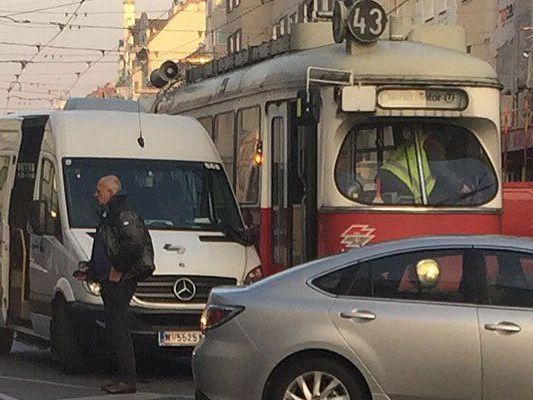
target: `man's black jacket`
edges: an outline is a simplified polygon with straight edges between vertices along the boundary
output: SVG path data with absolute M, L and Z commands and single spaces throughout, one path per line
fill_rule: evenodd
M 149 233 L 142 220 L 133 210 L 128 207 L 126 197 L 120 194 L 113 197 L 107 205 L 107 216 L 101 219 L 101 222 L 98 228 L 98 233 L 102 234 L 104 241 L 106 253 L 112 264 L 115 269 L 123 273 L 123 279 L 133 279 L 142 280 L 152 275 L 155 269 L 153 244 Z

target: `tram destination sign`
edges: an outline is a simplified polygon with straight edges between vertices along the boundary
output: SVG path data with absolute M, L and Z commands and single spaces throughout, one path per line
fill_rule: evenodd
M 462 90 L 456 89 L 448 89 L 432 88 L 430 89 L 382 89 L 378 94 L 377 101 L 380 108 L 387 109 L 423 109 L 444 110 L 461 111 L 467 109 L 469 100 L 467 93 Z

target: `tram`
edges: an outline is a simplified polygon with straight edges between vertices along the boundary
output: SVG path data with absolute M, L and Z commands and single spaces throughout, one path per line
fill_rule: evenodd
M 391 21 L 389 39 L 378 39 L 385 31 L 388 16 L 375 1 L 362 0 L 347 10 L 343 3 L 337 2 L 333 19 L 333 36 L 330 23 L 294 24 L 291 36 L 250 48 L 187 72 L 186 80 L 168 84 L 159 94 L 152 110 L 157 113 L 182 114 L 196 117 L 211 135 L 221 155 L 246 221 L 253 232 L 266 275 L 317 258 L 375 242 L 410 236 L 461 233 L 481 234 L 502 233 L 502 187 L 499 98 L 500 85 L 494 70 L 486 63 L 466 53 L 464 29 L 456 27 L 416 27 L 405 34 Z

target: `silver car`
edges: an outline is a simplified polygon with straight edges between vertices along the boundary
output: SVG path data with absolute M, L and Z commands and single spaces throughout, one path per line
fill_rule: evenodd
M 206 335 L 194 351 L 193 366 L 197 400 L 356 400 L 365 399 L 418 400 L 422 399 L 531 400 L 533 390 L 533 240 L 494 236 L 447 236 L 411 239 L 374 245 L 297 267 L 245 288 L 214 289 L 202 320 Z

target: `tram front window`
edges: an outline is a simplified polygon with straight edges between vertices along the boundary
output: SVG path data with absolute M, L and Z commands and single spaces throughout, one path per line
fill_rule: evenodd
M 335 175 L 337 186 L 343 195 L 357 202 L 370 205 L 439 206 L 473 206 L 485 204 L 494 198 L 497 193 L 498 183 L 495 171 L 486 153 L 472 132 L 462 127 L 440 123 L 416 123 L 405 121 L 393 123 L 379 123 L 355 126 L 348 135 L 342 147 L 336 164 Z

